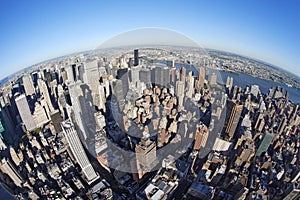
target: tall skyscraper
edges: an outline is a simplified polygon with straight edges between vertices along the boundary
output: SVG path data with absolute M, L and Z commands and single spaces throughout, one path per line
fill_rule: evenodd
M 204 67 L 200 67 L 199 70 L 198 75 L 198 79 L 199 87 L 202 88 L 204 87 L 204 83 L 206 74 L 205 73 L 205 68 Z
M 122 80 L 115 80 L 113 83 L 113 91 L 112 91 L 116 98 L 116 100 L 120 109 L 121 110 L 122 110 L 125 104 L 126 91 L 123 90 L 122 84 Z
M 257 150 L 255 155 L 258 156 L 260 156 L 262 153 L 267 151 L 269 146 L 271 143 L 274 137 L 274 135 L 270 133 L 266 133 L 265 132 L 264 137 L 259 146 Z
M 29 95 L 33 95 L 35 94 L 35 90 L 31 75 L 29 74 L 25 74 L 22 79 L 23 81 L 23 83 L 26 95 L 29 96 Z
M 18 138 L 15 131 L 14 127 L 13 118 L 12 118 L 8 108 L 7 107 L 3 101 L 2 100 L 4 99 L 0 99 L 1 104 L 0 109 L 0 137 L 5 140 L 5 143 L 8 144 L 13 144 Z
M 83 142 L 90 143 L 87 140 L 91 139 L 92 137 L 96 132 L 96 124 L 94 116 L 95 111 L 93 106 L 92 103 L 92 98 L 91 91 L 88 86 L 88 85 L 81 82 L 82 81 L 78 81 L 74 83 L 69 85 L 69 91 L 71 99 L 74 116 L 74 120 L 73 121 L 78 129 L 79 135 L 83 138 Z
M 155 85 L 161 85 L 159 86 L 163 85 L 162 75 L 163 73 L 161 66 L 156 66 L 152 71 L 152 76 L 151 78 L 153 83 L 157 84 Z
M 176 67 L 172 67 L 170 70 L 170 83 L 174 85 L 172 86 L 175 86 L 176 80 Z
M 150 172 L 151 169 L 155 166 L 156 154 L 156 147 L 155 142 L 151 141 L 149 138 L 145 138 L 143 137 L 140 142 L 140 143 L 137 144 L 135 150 L 136 154 L 136 158 L 138 167 L 141 171 L 139 171 L 139 178 L 141 178 L 145 173 Z
M 151 83 L 151 71 L 148 69 L 141 69 L 139 73 L 139 80 L 145 83 L 145 84 L 150 83 Z
M 163 75 L 162 73 L 161 77 L 162 75 L 162 82 L 165 87 L 168 86 L 169 82 L 170 84 L 170 68 L 165 66 L 165 67 L 162 68 Z
M 60 124 L 63 120 L 63 119 L 59 111 L 60 110 L 57 110 L 53 111 L 51 114 L 50 112 L 50 117 L 53 124 L 54 128 L 57 134 L 58 133 L 62 132 L 62 129 Z
M 120 80 L 121 80 L 123 95 L 124 100 L 127 95 L 127 93 L 129 89 L 129 76 L 128 69 L 119 69 L 117 72 L 117 79 Z M 137 75 L 138 77 L 138 74 Z
M 137 82 L 141 81 L 139 80 L 143 81 L 143 80 L 139 78 L 139 74 L 141 69 L 141 67 L 137 66 L 136 67 L 132 67 L 130 71 L 131 73 L 130 72 L 131 76 L 131 81 L 135 86 L 136 88 L 137 86 Z
M 100 85 L 99 80 L 100 79 L 98 67 L 98 61 L 96 60 L 91 60 L 93 61 L 88 61 L 84 63 L 83 62 L 84 69 L 83 78 L 83 82 L 87 84 L 89 87 L 90 88 L 93 100 L 93 105 L 99 106 L 99 83 Z
M 185 84 L 186 72 L 186 68 L 184 67 L 183 66 L 180 70 L 180 81 L 183 81 Z
M 83 76 L 84 66 L 78 63 L 81 61 L 76 61 L 76 63 L 70 64 L 65 67 L 65 69 L 67 73 L 67 77 L 69 81 L 69 82 L 73 82 L 79 80 L 83 81 Z
M 231 91 L 233 86 L 233 77 L 228 76 L 226 80 L 226 89 L 227 87 L 229 91 Z
M 38 102 L 36 102 L 35 105 L 35 107 L 33 115 L 34 120 L 37 127 L 41 127 L 48 122 L 50 118 L 48 118 L 48 115 L 47 115 L 45 110 L 42 105 Z
M 138 66 L 139 64 L 138 50 L 139 49 L 135 49 L 134 52 L 134 66 Z
M 204 125 L 202 125 L 198 127 L 196 131 L 195 138 L 194 150 L 198 150 L 202 147 L 205 147 L 208 137 L 208 130 L 206 126 Z
M 209 84 L 212 85 L 216 85 L 217 83 L 217 75 L 214 73 L 212 73 L 210 77 Z
M 258 93 L 259 95 L 260 90 L 258 85 L 251 85 L 250 93 L 254 96 L 257 97 Z
M 176 84 L 176 95 L 178 99 L 178 104 L 179 108 L 182 108 L 183 107 L 184 93 L 185 89 L 185 85 L 183 81 L 177 81 Z
M 194 93 L 194 75 L 193 77 L 192 72 L 191 70 L 188 74 L 186 80 L 187 78 L 187 89 L 186 96 L 190 98 L 192 98 L 192 97 Z
M 7 174 L 12 180 L 15 184 L 17 186 L 21 187 L 24 180 L 23 179 L 20 174 L 19 174 L 14 166 L 11 161 L 6 158 L 2 158 L 1 163 L 1 167 L 3 172 Z
M 231 115 L 226 117 L 228 121 L 227 122 L 227 124 L 226 128 L 225 133 L 227 133 L 230 139 L 233 138 L 235 132 L 239 122 L 243 108 L 243 105 L 235 105 L 237 104 L 229 100 L 229 105 L 227 109 L 229 109 L 230 114 Z M 227 115 L 229 114 L 228 112 Z M 229 121 L 228 118 L 228 117 L 229 117 Z
M 66 138 L 69 144 L 71 150 L 76 160 L 80 166 L 83 172 L 89 183 L 90 183 L 97 179 L 98 177 L 87 156 L 84 149 L 77 132 L 73 124 L 70 119 L 67 120 L 62 122 L 61 125 L 64 132 Z
M 286 127 L 288 121 L 286 117 L 283 117 L 281 120 L 281 121 L 277 130 L 279 134 L 282 134 L 284 130 Z
M 54 109 L 51 99 L 48 89 L 46 82 L 41 79 L 38 79 L 38 86 L 40 90 L 41 95 L 43 96 L 47 104 L 48 109 L 45 110 L 49 110 L 51 113 L 52 111 L 53 113 Z M 49 113 L 47 113 L 48 115 L 49 117 Z
M 26 98 L 25 94 L 22 94 L 15 98 L 15 101 L 21 118 L 27 130 L 27 131 L 31 131 L 35 129 L 36 127 L 35 121 L 34 120 L 31 114 L 31 112 Z

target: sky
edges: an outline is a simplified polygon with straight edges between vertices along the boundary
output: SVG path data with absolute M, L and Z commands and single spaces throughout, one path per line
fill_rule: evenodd
M 95 49 L 103 42 L 120 33 L 144 27 L 157 27 L 177 31 L 196 41 L 204 47 L 228 51 L 262 60 L 290 71 L 300 76 L 300 70 L 299 66 L 300 60 L 300 1 L 295 0 L 283 1 L 263 0 L 223 1 L 219 0 L 175 1 L 166 0 L 162 1 L 127 1 L 65 0 L 44 0 L 40 1 L 36 0 L 21 1 L 13 0 L 0 0 L 0 58 L 1 62 L 0 73 L 0 79 L 21 69 L 49 59 L 77 52 Z

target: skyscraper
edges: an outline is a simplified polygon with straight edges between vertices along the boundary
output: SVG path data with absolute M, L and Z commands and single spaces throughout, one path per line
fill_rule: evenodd
M 212 85 L 216 85 L 217 83 L 217 75 L 214 73 L 212 73 L 210 77 L 209 84 Z
M 69 82 L 74 82 L 75 81 L 73 68 L 72 65 L 67 65 L 65 68 L 67 74 L 67 78 Z
M 176 67 L 172 67 L 170 70 L 170 83 L 174 85 L 172 86 L 175 86 L 176 78 Z
M 33 82 L 30 74 L 25 74 L 22 79 L 23 81 L 23 83 L 26 95 L 29 96 L 29 95 L 33 95 L 35 94 L 35 90 Z
M 208 135 L 208 130 L 206 126 L 204 125 L 202 125 L 198 127 L 196 131 L 195 138 L 194 150 L 198 150 L 202 147 L 205 147 L 207 141 Z
M 31 113 L 27 100 L 25 94 L 22 94 L 15 98 L 15 101 L 20 115 L 23 123 L 24 123 L 25 127 L 26 127 L 27 131 L 31 131 L 35 129 L 36 127 L 36 125 L 32 116 Z
M 139 80 L 147 84 L 147 83 L 151 83 L 151 71 L 148 69 L 141 69 L 139 73 Z
M 161 66 L 156 66 L 152 71 L 152 76 L 151 78 L 153 83 L 157 84 L 155 85 L 161 85 L 159 86 L 163 85 L 163 81 L 162 77 L 163 71 Z
M 89 142 L 85 140 L 93 138 L 91 136 L 96 133 L 96 124 L 94 116 L 95 111 L 93 106 L 92 103 L 92 97 L 91 92 L 87 84 L 85 84 L 80 81 L 76 81 L 75 83 L 69 85 L 69 91 L 71 99 L 74 116 L 74 120 L 73 121 L 78 129 L 79 134 L 85 142 L 89 143 Z
M 48 110 L 51 112 L 55 110 L 54 109 L 51 99 L 46 82 L 41 79 L 38 79 L 38 86 L 40 90 L 40 92 L 43 96 L 46 101 L 48 107 L 49 108 L 45 110 Z M 48 115 L 49 117 L 49 113 L 47 113 Z
M 71 150 L 76 160 L 80 166 L 83 172 L 89 183 L 90 183 L 97 179 L 98 177 L 87 156 L 85 152 L 82 144 L 77 133 L 73 124 L 70 119 L 67 120 L 62 122 L 61 125 L 64 132 L 66 138 L 69 144 Z
M 37 127 L 41 127 L 48 122 L 50 118 L 48 118 L 48 115 L 47 115 L 45 110 L 42 105 L 38 102 L 36 102 L 35 105 L 34 113 L 33 114 L 33 118 Z
M 198 79 L 199 87 L 202 88 L 204 87 L 204 83 L 206 74 L 205 73 L 205 68 L 204 67 L 200 67 L 199 70 L 198 75 Z
M 156 147 L 155 142 L 151 141 L 149 138 L 145 138 L 143 137 L 140 142 L 136 145 L 135 151 L 136 153 L 136 157 L 138 168 L 138 169 L 142 170 L 139 173 L 139 178 L 141 178 L 145 173 L 150 172 L 151 169 L 155 166 L 156 154 Z
M 19 174 L 14 166 L 11 161 L 6 158 L 2 158 L 1 163 L 1 167 L 4 172 L 5 173 L 12 179 L 16 186 L 17 186 L 21 187 L 23 182 L 23 179 L 20 174 Z
M 292 184 L 291 182 L 285 192 L 286 195 L 283 200 L 298 200 L 300 197 L 300 183 L 298 182 L 292 182 Z
M 228 111 L 230 112 L 230 116 L 226 116 L 227 124 L 226 128 L 225 133 L 227 133 L 230 139 L 233 138 L 235 132 L 239 122 L 243 108 L 243 105 L 236 105 L 236 103 L 229 101 Z M 228 112 L 227 115 L 229 114 Z M 229 117 L 229 121 L 228 119 Z
M 194 75 L 193 77 L 192 72 L 191 70 L 188 74 L 186 80 L 187 78 L 187 89 L 186 96 L 190 98 L 192 98 L 192 97 L 194 93 Z
M 139 49 L 135 49 L 134 52 L 134 66 L 138 66 L 139 64 L 138 50 Z
M 176 95 L 178 99 L 178 105 L 180 109 L 183 105 L 184 95 L 185 85 L 183 81 L 177 81 L 176 84 Z
M 100 79 L 98 67 L 98 61 L 96 60 L 91 60 L 93 61 L 88 61 L 84 63 L 83 62 L 84 69 L 83 78 L 83 82 L 87 84 L 89 87 L 90 88 L 93 100 L 93 105 L 99 106 L 99 79 Z
M 233 77 L 228 76 L 226 80 L 226 88 L 228 88 L 229 92 L 232 90 L 233 84 Z
M 186 68 L 184 67 L 183 66 L 180 70 L 180 81 L 183 81 L 185 84 L 186 72 Z
M 271 143 L 274 137 L 274 135 L 270 133 L 266 133 L 265 132 L 264 137 L 259 146 L 257 150 L 255 155 L 258 156 L 260 156 L 262 153 L 267 151 L 269 146 Z
M 121 80 L 123 94 L 123 98 L 124 98 L 128 95 L 127 94 L 129 87 L 129 76 L 128 69 L 119 69 L 117 72 L 117 79 L 120 80 Z M 138 77 L 138 74 L 137 75 Z
M 139 78 L 139 74 L 141 69 L 141 67 L 137 66 L 136 67 L 132 67 L 130 71 L 131 77 L 131 81 L 134 85 L 135 87 L 137 86 L 137 82 L 141 81 L 139 80 L 143 81 L 143 80 Z M 119 78 L 121 78 L 120 76 Z
M 170 84 L 170 68 L 169 68 L 165 66 L 165 67 L 162 68 L 163 75 L 162 73 L 161 77 L 162 75 L 162 83 L 165 87 L 168 86 L 169 82 Z
M 10 113 L 7 107 L 2 100 L 4 99 L 0 99 L 1 104 L 0 109 L 0 135 L 1 139 L 4 139 L 6 144 L 14 144 L 12 143 L 18 139 L 18 138 L 15 131 L 13 122 L 13 118 L 12 118 Z
M 250 93 L 256 97 L 257 97 L 258 93 L 259 95 L 260 90 L 258 85 L 251 85 Z
M 56 110 L 51 113 L 50 114 L 51 121 L 53 122 L 54 128 L 57 134 L 58 133 L 62 132 L 62 129 L 60 124 L 63 120 L 63 118 L 62 118 L 60 113 L 59 110 Z

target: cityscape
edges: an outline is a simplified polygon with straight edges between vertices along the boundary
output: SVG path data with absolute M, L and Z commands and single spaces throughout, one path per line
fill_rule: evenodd
M 296 200 L 300 198 L 300 77 L 260 61 L 221 51 L 192 47 L 162 46 L 127 47 L 108 49 L 99 49 L 70 55 L 50 60 L 34 65 L 11 76 L 2 82 L 0 98 L 0 180 L 4 188 L 17 199 L 130 199 L 134 200 L 151 199 L 204 199 L 250 199 L 275 199 Z

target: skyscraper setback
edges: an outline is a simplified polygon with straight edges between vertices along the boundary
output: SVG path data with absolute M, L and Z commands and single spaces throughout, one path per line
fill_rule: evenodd
M 22 79 L 23 81 L 23 83 L 26 95 L 29 96 L 29 95 L 33 95 L 35 94 L 35 90 L 31 75 L 29 74 L 25 74 Z
M 148 138 L 142 138 L 140 142 L 141 143 L 138 143 L 135 149 L 136 155 L 138 173 L 139 173 L 139 178 L 141 178 L 146 172 L 150 172 L 150 170 L 154 167 L 155 163 L 156 155 L 156 147 L 155 142 L 152 141 Z
M 15 98 L 15 101 L 21 118 L 27 130 L 27 131 L 31 131 L 35 129 L 36 127 L 36 125 L 32 116 L 27 100 L 25 94 L 22 94 Z
M 65 120 L 61 125 L 64 132 L 66 138 L 70 146 L 72 152 L 76 160 L 80 166 L 82 170 L 88 181 L 89 182 L 91 182 L 97 179 L 98 177 L 87 156 L 80 140 L 77 132 L 73 124 L 70 120 Z

